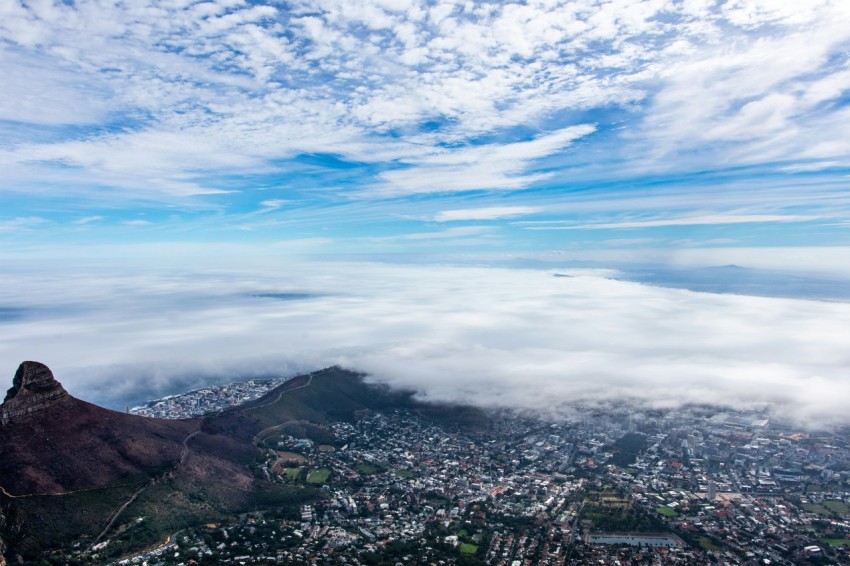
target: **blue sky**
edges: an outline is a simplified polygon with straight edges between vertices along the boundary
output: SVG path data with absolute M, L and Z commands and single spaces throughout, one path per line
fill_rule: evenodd
M 4 2 L 0 8 L 0 243 L 2 253 L 39 253 L 96 245 L 224 244 L 278 249 L 306 255 L 458 254 L 648 260 L 685 254 L 693 264 L 740 263 L 765 247 L 753 265 L 796 269 L 786 250 L 817 249 L 817 269 L 835 267 L 850 247 L 850 5 L 844 1 L 710 0 L 467 2 L 364 1 L 198 2 L 174 0 L 113 6 L 94 2 Z
M 365 0 L 90 2 L 0 1 L 0 374 L 10 377 L 25 358 L 47 363 L 73 394 L 113 406 L 250 375 L 288 374 L 340 363 L 391 384 L 415 388 L 426 398 L 558 412 L 574 402 L 590 405 L 626 400 L 653 407 L 699 402 L 774 409 L 803 423 L 847 422 L 850 347 L 850 5 L 846 0 L 547 0 L 516 2 Z M 763 270 L 693 269 L 733 264 Z

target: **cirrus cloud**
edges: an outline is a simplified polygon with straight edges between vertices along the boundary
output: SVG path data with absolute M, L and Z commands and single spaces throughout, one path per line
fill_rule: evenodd
M 463 220 L 494 220 L 528 215 L 540 212 L 542 209 L 536 207 L 522 206 L 499 206 L 495 207 L 488 207 L 446 210 L 440 211 L 433 219 L 438 222 L 445 222 Z

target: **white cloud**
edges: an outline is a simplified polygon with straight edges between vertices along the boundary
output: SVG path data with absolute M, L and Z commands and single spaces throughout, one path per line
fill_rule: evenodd
M 366 195 L 392 196 L 425 193 L 446 193 L 479 189 L 499 190 L 524 188 L 535 182 L 548 178 L 550 173 L 525 173 L 531 162 L 563 150 L 574 141 L 595 132 L 595 127 L 591 125 L 581 125 L 567 128 L 532 140 L 507 144 L 490 144 L 451 150 L 440 149 L 426 155 L 399 160 L 410 167 L 388 171 L 379 175 L 382 183 L 368 190 Z
M 301 238 L 285 240 L 281 240 L 273 243 L 271 247 L 276 250 L 298 251 L 307 250 L 311 251 L 320 248 L 328 247 L 334 245 L 334 240 L 330 238 L 315 237 L 313 238 Z
M 262 212 L 272 211 L 278 209 L 291 201 L 284 199 L 270 199 L 259 202 L 262 208 L 263 206 Z
M 93 215 L 91 216 L 83 217 L 73 221 L 74 224 L 79 225 L 84 225 L 96 222 L 103 220 L 103 216 L 97 215 Z
M 833 7 L 835 3 L 825 0 L 814 0 L 797 3 L 790 3 L 779 0 L 734 0 L 725 3 L 722 7 L 724 13 L 732 23 L 745 27 L 752 26 L 760 26 L 767 22 L 794 25 L 809 23 L 817 19 L 819 15 Z
M 7 76 L 15 80 L 4 80 L 3 95 L 0 99 L 0 119 L 21 123 L 43 125 L 94 124 L 106 119 L 110 111 L 115 111 L 117 106 L 110 91 L 101 83 L 80 84 L 79 78 L 72 72 L 60 65 L 24 54 L 15 53 L 16 59 L 8 52 L 4 55 L 12 60 L 0 64 Z
M 485 235 L 492 232 L 492 228 L 485 226 L 463 226 L 461 227 L 455 227 L 437 231 L 410 233 L 384 237 L 378 237 L 368 238 L 369 241 L 376 242 L 411 241 L 424 241 L 433 240 L 456 239 Z
M 809 215 L 725 214 L 717 214 L 664 219 L 643 220 L 602 223 L 578 224 L 573 221 L 554 220 L 550 221 L 524 221 L 516 223 L 523 225 L 528 229 L 537 230 L 582 230 L 605 229 L 626 229 L 680 226 L 713 225 L 776 222 L 804 222 L 816 220 L 823 218 L 822 216 Z
M 792 173 L 819 171 L 830 168 L 841 167 L 841 162 L 835 161 L 816 161 L 818 162 L 803 163 L 781 167 L 779 170 Z
M 639 131 L 629 132 L 626 137 L 636 140 L 631 148 L 634 165 L 663 170 L 711 166 L 712 161 L 730 165 L 758 164 L 797 160 L 808 155 L 812 159 L 840 157 L 845 166 L 850 164 L 850 151 L 843 143 L 811 153 L 811 149 L 818 141 L 841 139 L 839 118 L 843 104 L 834 104 L 850 86 L 846 64 L 850 11 L 844 3 L 821 2 L 805 3 L 765 2 L 735 2 L 722 5 L 723 16 L 742 29 L 729 28 L 694 50 L 670 58 L 657 72 L 662 81 L 648 108 Z
M 498 206 L 494 207 L 488 207 L 446 210 L 440 211 L 433 219 L 438 222 L 443 222 L 463 220 L 493 220 L 523 216 L 540 212 L 542 209 L 536 207 L 522 206 Z
M 712 402 L 743 406 L 771 405 L 781 414 L 806 422 L 846 422 L 850 336 L 844 331 L 850 322 L 849 304 L 709 294 L 644 286 L 572 271 L 572 279 L 537 271 L 467 268 L 288 263 L 284 272 L 277 265 L 263 270 L 194 272 L 181 276 L 174 269 L 161 273 L 129 271 L 124 275 L 70 271 L 54 277 L 13 271 L 0 285 L 0 304 L 20 304 L 20 288 L 27 288 L 27 304 L 42 314 L 24 320 L 4 321 L 0 350 L 8 380 L 20 360 L 35 359 L 48 363 L 73 394 L 120 403 L 125 396 L 151 395 L 197 382 L 187 376 L 224 380 L 271 371 L 286 372 L 338 363 L 372 373 L 375 379 L 419 390 L 426 399 L 556 411 L 575 403 L 603 403 L 626 398 L 652 407 Z M 303 301 L 280 301 L 255 295 L 274 292 L 308 294 Z
M 847 165 L 850 147 L 843 139 L 841 97 L 850 87 L 846 58 L 850 12 L 844 2 L 666 2 L 662 1 L 509 3 L 480 1 L 462 5 L 413 2 L 298 0 L 285 10 L 273 5 L 233 2 L 109 5 L 86 1 L 64 4 L 4 2 L 0 16 L 0 75 L 7 77 L 0 117 L 39 126 L 98 125 L 36 135 L 6 146 L 0 157 L 10 191 L 23 180 L 36 179 L 64 191 L 66 176 L 79 191 L 95 186 L 163 200 L 222 192 L 208 182 L 209 176 L 275 170 L 281 161 L 301 153 L 334 153 L 348 159 L 388 165 L 367 194 L 377 196 L 523 188 L 550 177 L 532 169 L 536 158 L 560 154 L 578 136 L 585 110 L 599 109 L 642 122 L 628 127 L 601 162 L 623 161 L 614 171 L 681 168 L 709 163 L 742 164 L 818 158 Z M 543 132 L 533 142 L 517 142 L 517 127 Z M 613 170 L 595 169 L 581 158 L 575 162 L 610 177 Z M 434 131 L 422 133 L 421 124 L 434 123 Z
M 614 239 L 610 239 L 599 242 L 602 245 L 612 247 L 627 247 L 637 245 L 643 245 L 651 243 L 657 243 L 660 241 L 656 238 L 618 238 Z M 589 242 L 590 246 L 596 242 Z
M 0 232 L 12 232 L 29 230 L 36 226 L 47 223 L 48 220 L 41 217 L 31 216 L 29 217 L 18 217 L 8 220 L 0 221 Z

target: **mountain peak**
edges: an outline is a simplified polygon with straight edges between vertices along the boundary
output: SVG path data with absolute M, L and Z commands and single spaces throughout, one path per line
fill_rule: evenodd
M 33 361 L 24 361 L 19 367 L 13 379 L 13 386 L 8 391 L 3 403 L 0 407 L 0 424 L 7 424 L 16 418 L 46 409 L 58 403 L 69 396 L 63 387 L 54 377 L 50 369 L 44 364 Z

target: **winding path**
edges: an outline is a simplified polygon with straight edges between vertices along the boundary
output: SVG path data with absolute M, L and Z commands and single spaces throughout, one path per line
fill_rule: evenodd
M 277 397 L 272 401 L 258 405 L 246 407 L 235 412 L 242 412 L 266 407 L 279 402 L 282 397 L 284 393 L 287 393 L 308 387 L 311 385 L 313 378 L 313 374 L 312 372 L 308 374 L 308 381 L 304 384 L 290 389 L 286 389 L 279 391 Z
M 89 551 L 96 544 L 107 534 L 117 519 L 129 505 L 133 503 L 139 496 L 159 478 L 155 477 L 138 490 L 120 507 L 113 513 L 108 523 L 101 533 L 96 537 L 89 547 Z M 241 408 L 234 411 L 236 413 L 244 412 L 266 407 L 279 402 L 283 394 L 308 387 L 312 384 L 313 376 L 312 371 L 308 376 L 308 380 L 305 384 L 289 389 L 284 389 L 280 391 L 274 400 L 258 405 Z M 201 432 L 200 428 L 185 436 L 182 442 L 182 452 L 179 460 L 169 472 L 165 472 L 162 477 L 169 473 L 175 472 L 185 461 L 188 456 L 190 450 L 188 443 L 192 438 Z M 269 427 L 256 435 L 255 438 L 264 432 L 277 427 Z M 2 493 L 6 494 L 4 488 Z
M 6 497 L 13 499 L 19 499 L 33 497 L 56 497 L 70 495 L 78 493 L 94 491 L 118 487 L 126 486 L 130 484 L 115 484 L 102 487 L 86 488 L 61 492 L 51 493 L 34 493 L 15 495 L 10 493 L 0 484 L 0 493 Z
M 112 514 L 110 519 L 103 531 L 96 537 L 89 547 L 88 551 L 103 538 L 111 528 L 117 519 L 129 505 L 133 503 L 139 496 L 159 478 L 153 477 L 143 486 L 130 496 L 131 497 Z M 182 451 L 179 460 L 172 470 L 163 474 L 171 473 L 184 463 L 188 455 L 189 451 L 188 442 L 202 430 L 198 429 L 187 435 L 182 441 Z
M 308 380 L 306 384 L 285 390 L 279 392 L 277 398 L 273 401 L 245 409 L 246 410 L 250 410 L 265 407 L 279 402 L 282 397 L 283 393 L 285 393 L 305 388 L 311 385 L 313 377 L 313 373 L 308 374 Z M 272 431 L 277 430 L 290 423 L 295 421 L 286 421 L 280 424 L 269 427 L 260 431 L 254 436 L 252 441 L 255 445 L 258 443 L 258 439 L 266 433 Z
M 180 465 L 184 463 L 189 452 L 188 443 L 192 438 L 201 432 L 201 429 L 198 429 L 185 437 L 182 442 L 183 450 L 179 461 L 175 468 Z
M 100 541 L 111 528 L 117 518 L 130 504 L 134 502 L 139 495 L 140 495 L 152 484 L 153 480 L 143 486 L 138 490 L 120 507 L 113 513 L 109 521 L 104 529 L 94 540 L 87 550 L 91 551 L 92 547 Z

